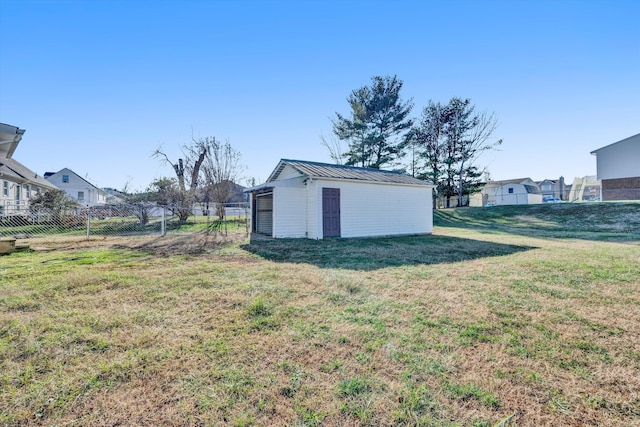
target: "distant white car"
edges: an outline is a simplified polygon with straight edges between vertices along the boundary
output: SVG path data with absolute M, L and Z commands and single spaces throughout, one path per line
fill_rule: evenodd
M 557 197 L 546 196 L 542 198 L 543 203 L 561 203 L 561 199 Z

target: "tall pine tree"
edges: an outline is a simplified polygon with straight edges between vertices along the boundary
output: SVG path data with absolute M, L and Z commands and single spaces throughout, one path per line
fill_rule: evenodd
M 347 142 L 348 150 L 341 155 L 345 160 L 345 164 L 379 169 L 384 166 L 393 166 L 402 155 L 407 143 L 409 131 L 413 123 L 409 115 L 413 107 L 411 100 L 404 102 L 399 94 L 404 83 L 395 76 L 374 76 L 371 80 L 371 84 L 352 91 L 347 100 L 351 110 L 349 116 L 344 116 L 336 112 L 336 118 L 332 120 L 334 133 L 339 139 Z

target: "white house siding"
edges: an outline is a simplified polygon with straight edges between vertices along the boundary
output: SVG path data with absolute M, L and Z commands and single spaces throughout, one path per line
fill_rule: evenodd
M 90 206 L 106 204 L 106 193 L 89 183 L 74 172 L 66 168 L 46 178 L 50 182 L 59 188 L 64 190 L 68 197 L 76 201 L 81 205 L 86 205 Z M 68 176 L 68 182 L 64 182 L 63 176 Z M 82 199 L 79 197 L 82 192 Z
M 403 186 L 390 184 L 372 183 L 357 183 L 344 181 L 316 180 L 315 185 L 315 196 L 316 212 L 321 212 L 322 200 L 322 188 L 340 188 L 340 218 L 341 238 L 411 234 L 424 234 L 432 232 L 432 188 L 425 186 Z M 315 235 L 322 239 L 322 218 L 315 218 L 314 222 L 316 229 Z
M 306 218 L 307 222 L 307 237 L 311 239 L 322 239 L 322 218 L 321 214 L 322 192 L 321 187 L 318 192 L 318 185 L 316 181 L 309 180 L 306 184 L 307 188 L 307 193 L 305 199 L 307 210 Z
M 27 181 L 27 184 L 24 181 L 18 182 L 9 177 L 5 176 L 0 179 L 0 215 L 19 214 L 23 213 L 27 210 L 31 198 L 42 192 L 46 192 L 49 188 Z
M 639 134 L 592 152 L 597 155 L 597 178 L 601 180 L 635 177 L 640 176 L 640 134 Z
M 21 194 L 17 197 L 18 192 L 22 192 L 22 186 L 12 181 L 4 179 L 0 181 L 0 215 L 12 213 L 22 209 L 22 203 L 23 199 Z M 18 199 L 21 203 L 16 203 Z
M 542 194 L 536 194 L 528 193 L 524 184 L 506 184 L 499 187 L 495 188 L 495 192 L 493 195 L 489 194 L 488 203 L 494 203 L 497 205 L 508 205 L 537 204 L 542 203 Z M 508 192 L 511 188 L 512 192 Z
M 483 205 L 483 195 L 480 193 L 476 193 L 469 196 L 469 206 L 472 207 L 482 207 Z
M 542 202 L 542 197 L 544 197 L 540 194 L 530 194 L 532 193 L 528 194 L 528 204 L 541 204 Z
M 307 230 L 306 225 L 306 188 L 302 186 L 300 187 L 278 187 L 274 188 L 273 219 L 273 237 L 280 238 L 297 238 L 306 237 Z

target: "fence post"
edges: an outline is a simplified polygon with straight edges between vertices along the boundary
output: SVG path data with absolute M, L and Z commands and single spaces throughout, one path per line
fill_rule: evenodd
M 161 230 L 161 236 L 163 236 L 163 238 L 166 234 L 166 207 L 163 207 L 162 210 Z
M 89 210 L 87 210 L 87 227 L 86 234 L 87 240 L 89 239 L 90 235 L 90 215 L 91 217 Z

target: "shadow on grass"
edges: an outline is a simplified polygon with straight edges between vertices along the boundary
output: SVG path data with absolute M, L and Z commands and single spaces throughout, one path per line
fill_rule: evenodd
M 488 257 L 501 256 L 534 249 L 534 247 L 503 244 L 446 236 L 429 235 L 419 236 L 355 239 L 319 240 L 297 239 L 258 239 L 240 247 L 269 261 L 312 264 L 322 268 L 334 268 L 366 271 L 405 265 L 436 264 L 451 263 Z
M 581 239 L 585 240 L 631 242 L 640 241 L 640 203 L 628 202 L 592 203 L 573 203 L 501 206 L 478 208 L 467 208 L 438 210 L 434 212 L 434 225 L 442 227 L 456 227 L 488 232 L 502 232 L 533 237 Z
M 196 233 L 187 233 L 182 235 L 174 234 L 169 234 L 140 242 L 135 240 L 127 243 L 121 243 L 116 247 L 131 249 L 150 253 L 161 256 L 197 255 L 208 254 L 214 252 L 230 245 L 246 240 L 246 234 L 242 233 L 206 232 L 198 232 Z

